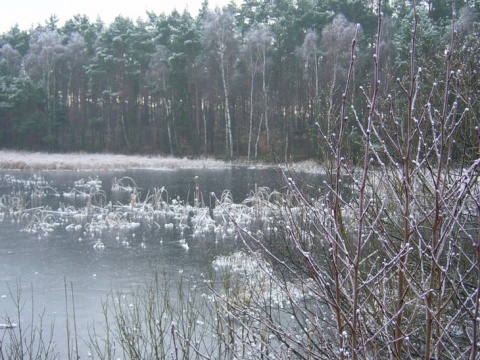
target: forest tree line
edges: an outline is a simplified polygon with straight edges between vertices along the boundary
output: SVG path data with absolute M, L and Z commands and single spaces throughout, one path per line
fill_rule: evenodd
M 361 147 L 362 135 L 356 124 L 368 115 L 368 93 L 371 89 L 377 19 L 375 1 L 325 0 L 247 0 L 212 10 L 206 1 L 195 18 L 187 10 L 168 14 L 147 12 L 145 18 L 134 20 L 119 15 L 110 25 L 78 14 L 61 25 L 54 15 L 42 25 L 25 30 L 15 26 L 0 36 L 0 148 L 63 152 L 75 151 L 158 154 L 181 156 L 213 156 L 228 159 L 240 158 L 279 161 L 315 158 L 322 160 L 323 149 L 340 126 L 345 126 L 346 156 L 353 163 Z M 479 1 L 424 0 L 417 2 L 416 64 L 410 63 L 413 16 L 411 1 L 384 1 L 379 66 L 378 107 L 388 113 L 401 124 L 408 111 L 395 94 L 404 91 L 402 80 L 408 76 L 413 67 L 420 72 L 418 87 L 424 86 L 425 107 L 444 100 L 428 94 L 429 85 L 445 82 L 443 60 L 448 52 L 454 65 L 456 88 L 462 88 L 460 99 L 449 93 L 443 96 L 459 102 L 456 108 L 460 114 L 468 107 L 468 119 L 452 141 L 458 144 L 451 156 L 460 159 L 466 154 L 470 157 L 478 155 L 478 136 L 480 46 Z M 339 109 L 345 100 L 342 96 L 351 59 L 352 40 L 357 32 L 354 72 L 348 101 L 353 104 L 344 119 L 340 119 Z M 450 50 L 452 33 L 455 47 Z

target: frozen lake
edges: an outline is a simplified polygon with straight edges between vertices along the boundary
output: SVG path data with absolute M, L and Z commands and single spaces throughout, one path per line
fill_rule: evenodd
M 56 215 L 59 225 L 47 232 L 25 231 L 25 221 L 20 221 L 11 214 L 3 213 L 0 224 L 0 323 L 18 322 L 14 301 L 11 295 L 21 288 L 22 314 L 21 323 L 31 324 L 33 306 L 33 318 L 38 324 L 39 314 L 43 314 L 43 326 L 48 328 L 50 322 L 55 322 L 54 338 L 61 353 L 66 352 L 66 314 L 65 286 L 67 289 L 67 300 L 71 327 L 72 315 L 72 286 L 78 337 L 88 341 L 88 329 L 91 324 L 103 320 L 102 302 L 112 290 L 128 291 L 145 283 L 154 269 L 165 271 L 170 278 L 198 276 L 209 267 L 216 256 L 231 253 L 240 248 L 241 243 L 234 233 L 223 233 L 222 237 L 212 234 L 195 235 L 187 221 L 169 228 L 169 222 L 155 222 L 155 226 L 141 224 L 137 227 L 125 228 L 113 228 L 91 231 L 84 225 L 71 230 L 66 228 L 74 222 Z M 129 203 L 129 191 L 113 192 L 112 180 L 120 179 L 127 188 L 134 181 L 139 193 L 138 200 L 142 200 L 155 189 L 165 188 L 164 198 L 186 204 L 193 204 L 196 184 L 200 190 L 205 206 L 213 207 L 216 201 L 209 193 L 214 192 L 219 199 L 224 189 L 231 190 L 234 203 L 241 203 L 256 187 L 268 187 L 272 190 L 282 190 L 284 182 L 281 172 L 277 169 L 249 169 L 245 167 L 235 167 L 228 169 L 203 169 L 162 171 L 154 170 L 108 171 L 52 171 L 36 172 L 7 170 L 0 171 L 2 201 L 6 206 L 14 194 L 24 196 L 26 208 L 49 206 L 54 213 L 58 208 L 82 209 L 86 206 L 84 198 L 66 196 L 73 191 L 75 183 L 82 179 L 99 179 L 106 197 L 103 201 L 105 205 L 113 200 L 113 205 Z M 301 181 L 315 188 L 316 176 L 306 176 Z M 79 344 L 81 358 L 87 357 L 88 348 L 83 344 Z M 45 196 L 35 196 L 37 189 L 43 189 Z M 101 240 L 102 247 L 94 245 Z

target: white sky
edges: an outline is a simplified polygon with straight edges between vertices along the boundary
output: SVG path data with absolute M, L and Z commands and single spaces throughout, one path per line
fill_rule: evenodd
M 146 10 L 152 11 L 158 14 L 162 13 L 169 14 L 175 7 L 180 13 L 187 7 L 192 16 L 196 16 L 201 6 L 203 0 L 5 0 L 0 8 L 0 33 L 4 33 L 17 23 L 21 30 L 29 30 L 32 25 L 43 24 L 54 14 L 59 18 L 59 26 L 76 14 L 83 14 L 88 16 L 93 23 L 98 16 L 102 19 L 104 23 L 109 24 L 119 15 L 131 18 L 135 20 L 139 17 L 145 17 Z M 218 6 L 223 6 L 228 4 L 230 0 L 209 0 L 209 7 L 212 9 Z

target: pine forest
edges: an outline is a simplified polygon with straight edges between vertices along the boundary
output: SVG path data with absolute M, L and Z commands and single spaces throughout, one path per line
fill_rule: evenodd
M 457 145 L 451 149 L 454 158 L 475 157 L 479 102 L 479 1 L 420 1 L 415 7 L 415 16 L 411 1 L 383 2 L 381 32 L 377 32 L 377 3 L 372 1 L 326 0 L 247 0 L 242 3 L 211 9 L 206 1 L 196 18 L 187 11 L 164 14 L 146 13 L 145 18 L 136 20 L 119 16 L 110 25 L 79 14 L 61 24 L 54 15 L 43 24 L 31 29 L 20 29 L 17 25 L 0 36 L 0 146 L 9 149 L 56 152 L 108 152 L 130 154 L 151 154 L 273 161 L 312 159 L 325 160 L 326 148 L 342 126 L 345 158 L 355 165 L 362 145 L 361 127 L 368 117 L 368 94 L 373 91 L 373 72 L 378 71 L 377 110 L 397 123 L 408 117 L 405 99 L 397 96 L 405 91 L 411 71 L 421 71 L 418 81 L 422 106 L 429 104 L 434 108 L 444 100 L 428 94 L 433 84 L 445 82 L 445 59 L 447 52 L 454 76 L 456 91 L 461 93 L 456 111 L 470 110 L 455 135 Z M 410 61 L 413 27 L 415 23 L 415 61 Z M 373 60 L 378 45 L 380 53 L 377 66 Z M 348 101 L 343 122 L 340 109 Z M 351 79 L 347 80 L 354 50 Z M 348 99 L 343 98 L 348 80 Z M 456 95 L 447 95 L 453 104 Z

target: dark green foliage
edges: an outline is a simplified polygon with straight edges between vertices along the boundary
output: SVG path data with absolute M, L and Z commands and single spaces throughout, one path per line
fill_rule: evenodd
M 256 158 L 284 160 L 293 157 L 299 159 L 315 157 L 324 162 L 325 138 L 336 131 L 340 120 L 332 116 L 341 104 L 351 40 L 351 30 L 360 25 L 351 95 L 353 103 L 362 109 L 365 101 L 359 86 L 367 90 L 372 87 L 370 70 L 376 31 L 376 2 L 334 0 L 324 1 L 315 0 L 285 1 L 250 0 L 212 11 L 206 3 L 195 19 L 188 11 L 166 14 L 146 13 L 146 19 L 136 21 L 120 16 L 109 26 L 79 14 L 61 24 L 58 18 L 52 17 L 43 25 L 26 32 L 16 26 L 0 36 L 0 108 L 3 140 L 0 146 L 65 151 L 107 151 L 137 153 L 163 153 L 181 156 L 205 154 L 210 156 L 247 157 L 254 148 Z M 416 68 L 422 68 L 422 80 L 442 82 L 442 60 L 454 29 L 456 33 L 453 50 L 454 71 L 463 71 L 462 87 L 469 89 L 468 107 L 478 110 L 478 3 L 452 2 L 432 0 L 418 3 L 418 28 L 416 34 Z M 384 14 L 379 64 L 381 69 L 380 102 L 387 104 L 388 95 L 398 93 L 397 78 L 402 79 L 411 67 L 409 53 L 413 20 L 412 5 L 409 1 L 382 4 Z M 251 38 L 257 29 L 264 29 L 271 37 L 265 48 L 263 66 L 252 72 L 243 49 L 260 40 Z M 469 126 L 458 132 L 459 142 L 472 151 L 476 146 L 475 111 L 471 111 Z M 353 121 L 346 123 L 349 134 L 348 161 L 359 161 L 357 151 L 359 133 Z M 215 18 L 219 21 L 226 14 L 233 17 L 228 32 L 206 31 Z M 395 103 L 396 118 L 405 117 L 405 104 Z M 466 148 L 456 147 L 455 153 L 459 158 Z M 363 119 L 367 114 L 355 114 Z M 30 132 L 36 135 L 33 142 Z
M 35 85 L 27 78 L 17 78 L 8 80 L 2 76 L 1 80 L 2 93 L 0 105 L 0 113 L 1 129 L 0 136 L 2 144 L 6 147 L 31 150 L 36 150 L 43 149 L 48 145 L 45 143 L 46 137 L 46 127 L 45 120 L 47 116 L 43 90 Z

